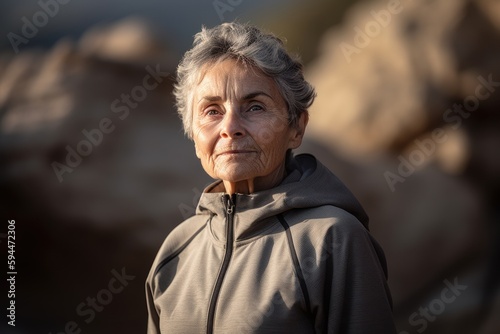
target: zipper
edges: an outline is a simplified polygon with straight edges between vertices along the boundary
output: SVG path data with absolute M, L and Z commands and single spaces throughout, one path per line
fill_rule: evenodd
M 210 302 L 207 324 L 207 333 L 212 334 L 213 332 L 215 312 L 219 295 L 226 272 L 233 253 L 234 231 L 234 221 L 235 205 L 235 195 L 224 194 L 222 198 L 223 204 L 225 208 L 226 224 L 226 239 L 225 252 L 222 264 L 214 289 Z

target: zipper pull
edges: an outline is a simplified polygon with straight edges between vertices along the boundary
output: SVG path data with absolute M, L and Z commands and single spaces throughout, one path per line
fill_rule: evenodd
M 222 198 L 224 207 L 225 207 L 226 214 L 230 215 L 233 214 L 235 205 L 234 202 L 235 195 L 231 195 L 225 194 Z
M 227 201 L 226 211 L 228 215 L 231 215 L 233 213 L 234 209 L 234 205 L 233 201 L 231 197 L 229 197 Z

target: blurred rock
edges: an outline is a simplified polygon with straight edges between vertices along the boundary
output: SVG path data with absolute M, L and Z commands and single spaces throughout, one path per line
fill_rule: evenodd
M 2 119 L 1 153 L 6 158 L 2 175 L 4 182 L 23 184 L 23 178 L 36 178 L 43 200 L 49 211 L 67 219 L 81 218 L 99 226 L 121 224 L 127 220 L 138 221 L 159 208 L 167 210 L 168 206 L 160 204 L 170 199 L 180 203 L 169 196 L 178 197 L 176 189 L 178 184 L 186 191 L 181 174 L 189 181 L 202 173 L 194 156 L 192 145 L 183 137 L 170 93 L 175 64 L 170 62 L 139 64 L 132 60 L 127 64 L 123 63 L 124 58 L 112 59 L 111 55 L 122 53 L 120 47 L 113 49 L 113 42 L 107 45 L 107 59 L 93 55 L 97 50 L 84 48 L 90 43 L 88 37 L 83 37 L 86 41 L 77 48 L 69 41 L 63 41 L 46 54 L 24 54 L 11 60 L 0 83 Z M 93 144 L 89 156 L 82 156 L 82 162 L 70 172 L 61 171 L 61 183 L 51 163 L 56 162 L 68 166 L 66 159 L 71 150 L 77 150 L 81 141 L 90 141 L 84 131 L 94 134 L 97 145 Z M 117 39 L 128 31 L 119 23 L 112 35 Z M 104 134 L 99 126 L 103 119 L 108 119 L 112 130 Z M 164 46 L 159 41 L 149 40 L 142 42 L 147 46 L 159 44 L 158 49 Z M 136 54 L 144 59 L 140 46 L 136 44 Z M 146 76 L 146 83 L 155 87 L 150 90 L 143 88 Z M 201 185 L 207 178 L 201 177 L 196 184 Z M 156 213 L 163 217 L 168 211 Z M 185 198 L 191 205 L 191 195 Z M 140 38 L 147 39 L 148 33 Z M 185 169 L 192 165 L 194 170 Z M 72 193 L 70 200 L 65 196 Z M 152 74 L 159 76 L 156 81 Z M 128 96 L 128 104 L 123 96 Z
M 479 76 L 486 78 L 491 75 L 496 82 L 500 81 L 500 39 L 498 26 L 498 4 L 494 1 L 368 1 L 355 6 L 349 11 L 344 24 L 333 28 L 325 35 L 321 49 L 321 55 L 309 68 L 308 77 L 317 88 L 318 97 L 311 110 L 310 133 L 323 142 L 327 142 L 345 155 L 357 157 L 376 154 L 388 151 L 398 152 L 421 134 L 447 123 L 443 118 L 447 109 L 457 102 L 463 103 L 468 96 L 475 94 Z M 500 94 L 494 94 L 485 101 L 481 101 L 481 109 L 489 109 L 500 102 Z M 390 3 L 401 3 L 393 9 Z
M 153 63 L 166 64 L 175 67 L 173 54 L 167 50 L 164 43 L 160 40 L 161 33 L 145 20 L 136 17 L 123 20 L 111 26 L 97 27 L 92 28 L 84 34 L 79 42 L 79 48 L 81 53 L 85 55 L 91 55 L 120 62 L 144 64 L 144 65 Z

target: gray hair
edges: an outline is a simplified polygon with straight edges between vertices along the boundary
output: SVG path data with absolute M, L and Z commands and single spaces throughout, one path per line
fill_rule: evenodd
M 192 131 L 193 109 L 191 103 L 194 86 L 204 65 L 230 58 L 252 66 L 260 70 L 266 75 L 274 79 L 282 96 L 288 107 L 289 125 L 297 125 L 300 114 L 307 111 L 316 96 L 314 89 L 303 77 L 303 67 L 298 57 L 290 55 L 285 49 L 282 40 L 271 34 L 265 33 L 253 26 L 233 22 L 222 24 L 210 29 L 203 27 L 201 31 L 195 35 L 192 49 L 187 51 L 178 66 L 177 71 L 177 82 L 174 86 L 174 92 L 178 112 L 183 122 L 184 130 L 188 137 L 192 139 Z

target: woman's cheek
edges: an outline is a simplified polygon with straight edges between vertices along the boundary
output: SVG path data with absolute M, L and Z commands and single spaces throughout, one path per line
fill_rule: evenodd
M 213 147 L 216 141 L 218 132 L 212 127 L 208 125 L 197 125 L 195 129 L 193 138 L 197 147 L 206 154 L 213 152 Z
M 281 118 L 273 117 L 272 118 L 262 119 L 258 122 L 254 123 L 254 140 L 261 146 L 267 145 L 271 144 L 276 141 L 277 137 L 286 129 L 287 125 Z

